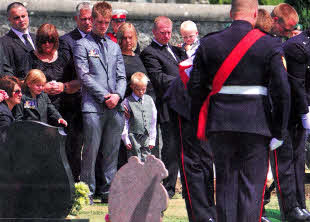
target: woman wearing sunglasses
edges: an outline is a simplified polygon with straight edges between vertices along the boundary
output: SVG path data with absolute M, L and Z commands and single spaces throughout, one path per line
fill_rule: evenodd
M 20 82 L 17 77 L 11 76 L 5 76 L 0 79 L 0 88 L 7 92 L 8 97 L 0 103 L 0 142 L 4 142 L 6 135 L 8 126 L 15 120 L 12 114 L 12 110 L 15 106 L 21 102 L 22 94 L 21 89 Z
M 59 46 L 59 36 L 56 27 L 52 24 L 45 23 L 41 25 L 37 31 L 35 44 L 36 46 L 36 50 L 29 53 L 25 59 L 24 64 L 25 70 L 25 75 L 32 69 L 38 69 L 42 71 L 46 76 L 47 82 L 45 85 L 44 90 L 49 96 L 52 102 L 59 111 L 60 107 L 60 101 L 61 97 L 60 94 L 64 92 L 70 94 L 74 93 L 78 91 L 80 87 L 79 83 L 76 79 L 66 83 L 66 78 L 69 78 L 70 73 L 65 74 L 65 69 L 69 62 L 69 58 L 65 52 L 58 50 Z

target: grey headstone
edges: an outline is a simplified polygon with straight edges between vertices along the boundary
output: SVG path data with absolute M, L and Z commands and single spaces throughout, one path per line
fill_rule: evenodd
M 109 195 L 109 214 L 111 222 L 159 222 L 161 218 L 161 212 L 168 208 L 168 196 L 167 192 L 161 183 L 162 180 L 168 176 L 168 172 L 165 168 L 163 162 L 152 155 L 147 156 L 146 163 L 142 163 L 136 156 L 130 158 L 127 164 L 122 167 L 117 173 L 112 182 Z

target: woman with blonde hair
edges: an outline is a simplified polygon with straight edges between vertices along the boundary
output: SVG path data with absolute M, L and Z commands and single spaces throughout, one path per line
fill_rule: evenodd
M 138 72 L 146 73 L 147 76 L 147 72 L 141 59 L 139 55 L 134 52 L 137 46 L 138 40 L 137 33 L 135 28 L 133 24 L 131 23 L 126 22 L 120 26 L 118 30 L 117 37 L 118 43 L 121 49 L 124 61 L 127 80 L 127 86 L 125 94 L 125 97 L 129 96 L 132 92 L 130 88 L 130 80 L 133 73 Z M 148 90 L 146 93 L 151 96 L 154 101 L 155 101 L 155 94 L 152 86 L 149 80 L 148 86 Z

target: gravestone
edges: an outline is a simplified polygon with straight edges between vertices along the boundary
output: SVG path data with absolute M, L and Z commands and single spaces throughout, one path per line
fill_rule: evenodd
M 0 185 L 0 221 L 47 221 L 51 222 L 70 221 L 89 221 L 87 220 L 68 220 L 64 219 L 69 213 L 73 205 L 75 188 L 71 171 L 66 157 L 65 148 L 65 134 L 62 128 L 53 127 L 43 123 L 34 121 L 19 121 L 12 124 L 8 129 L 6 142 L 0 146 L 0 176 L 1 180 Z
M 145 163 L 143 163 L 135 156 L 131 157 L 126 165 L 125 165 L 118 171 L 113 179 L 109 192 L 109 218 L 111 222 L 157 222 L 161 221 L 161 214 L 167 207 L 169 198 L 167 192 L 161 183 L 162 180 L 168 176 L 168 172 L 165 168 L 163 162 L 152 155 L 149 155 L 146 159 Z

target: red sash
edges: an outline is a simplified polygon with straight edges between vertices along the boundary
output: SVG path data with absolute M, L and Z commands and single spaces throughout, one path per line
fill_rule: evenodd
M 215 75 L 212 84 L 212 90 L 209 94 L 207 98 L 204 102 L 200 110 L 199 117 L 198 125 L 197 138 L 201 140 L 206 140 L 206 127 L 208 115 L 208 110 L 210 98 L 213 95 L 217 94 L 221 89 L 224 83 L 239 62 L 252 45 L 259 39 L 266 34 L 257 29 L 253 29 L 248 33 L 243 38 L 235 47 L 224 61 Z

